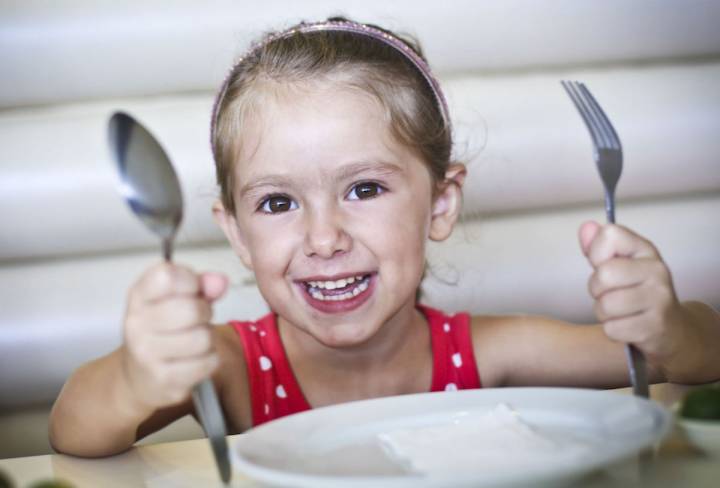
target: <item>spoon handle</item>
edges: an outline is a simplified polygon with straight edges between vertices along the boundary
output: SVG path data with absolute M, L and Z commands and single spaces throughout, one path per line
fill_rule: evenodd
M 222 481 L 227 484 L 231 476 L 231 469 L 229 459 L 226 437 L 226 428 L 221 408 L 211 379 L 206 379 L 194 387 L 192 396 L 194 404 L 204 430 L 210 442 Z
M 162 246 L 163 254 L 165 261 L 169 263 L 172 259 L 173 247 L 173 237 L 169 237 L 162 240 Z

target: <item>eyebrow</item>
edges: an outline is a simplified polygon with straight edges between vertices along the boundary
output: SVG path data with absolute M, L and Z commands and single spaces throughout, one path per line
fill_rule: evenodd
M 402 173 L 404 169 L 396 164 L 385 162 L 371 162 L 361 161 L 344 165 L 337 172 L 334 177 L 334 181 L 340 181 L 352 178 L 362 173 L 371 173 L 378 176 L 389 176 Z M 285 187 L 292 186 L 293 181 L 290 177 L 283 175 L 266 175 L 250 181 L 241 187 L 239 194 L 240 198 L 261 188 L 266 186 L 275 187 Z

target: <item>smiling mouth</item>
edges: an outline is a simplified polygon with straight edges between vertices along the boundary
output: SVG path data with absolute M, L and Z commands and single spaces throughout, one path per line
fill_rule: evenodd
M 309 295 L 316 300 L 325 301 L 343 301 L 352 299 L 368 289 L 371 274 L 359 274 L 361 275 L 351 276 L 337 280 L 323 281 L 309 281 L 303 282 Z

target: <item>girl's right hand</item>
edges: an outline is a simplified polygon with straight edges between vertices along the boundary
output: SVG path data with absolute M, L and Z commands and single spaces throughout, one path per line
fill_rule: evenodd
M 206 273 L 198 274 L 188 268 L 175 264 L 163 262 L 148 269 L 130 289 L 124 324 L 123 364 L 125 377 L 137 401 L 145 408 L 154 409 L 177 404 L 188 398 L 194 385 L 211 375 L 218 366 L 219 360 L 213 341 L 212 324 L 212 303 L 225 293 L 228 281 L 224 275 L 217 273 Z

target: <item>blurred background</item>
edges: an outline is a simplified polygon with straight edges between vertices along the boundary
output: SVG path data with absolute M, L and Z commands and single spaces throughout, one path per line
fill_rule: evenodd
M 339 14 L 418 37 L 447 94 L 456 135 L 456 157 L 470 165 L 463 221 L 449 242 L 429 247 L 429 274 L 423 285 L 424 302 L 452 311 L 545 314 L 584 324 L 594 320 L 585 285 L 590 272 L 577 244 L 577 227 L 586 219 L 604 220 L 602 188 L 594 166 L 589 135 L 558 81 L 571 78 L 586 82 L 614 123 L 625 149 L 625 169 L 618 188 L 617 220 L 654 240 L 670 265 L 680 299 L 696 298 L 720 307 L 720 3 L 708 0 L 605 1 L 459 0 L 446 2 L 414 1 L 179 1 L 1 0 L 0 5 L 0 401 L 0 458 L 48 453 L 47 414 L 66 377 L 79 365 L 120 345 L 125 292 L 146 266 L 160 259 L 159 243 L 132 216 L 120 197 L 105 138 L 108 115 L 119 108 L 135 115 L 159 138 L 179 172 L 187 202 L 176 259 L 199 269 L 224 271 L 232 277 L 231 293 L 216 306 L 216 321 L 254 318 L 267 311 L 250 275 L 236 260 L 211 220 L 210 206 L 216 195 L 208 130 L 213 95 L 233 61 L 263 32 Z M 186 418 L 144 441 L 149 442 L 200 436 L 199 428 Z

